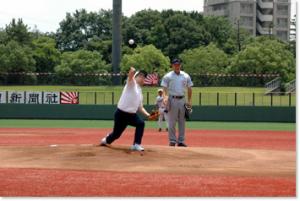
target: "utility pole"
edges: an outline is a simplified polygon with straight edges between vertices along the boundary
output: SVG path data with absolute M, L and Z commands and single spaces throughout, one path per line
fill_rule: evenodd
M 272 21 L 269 25 L 269 37 L 271 40 L 274 30 L 273 31 L 274 26 L 275 16 L 274 18 L 275 14 L 275 0 L 273 0 L 272 4 L 273 2 L 273 10 L 272 17 L 273 15 L 272 20 Z
M 237 41 L 238 49 L 239 53 L 241 50 L 240 35 L 240 21 L 241 20 L 237 19 Z
M 273 24 L 272 22 L 269 26 L 269 38 L 271 39 L 273 32 Z
M 112 68 L 114 74 L 120 73 L 121 52 L 121 40 L 122 42 L 121 33 L 121 27 L 122 7 L 122 0 L 113 0 L 113 20 L 112 25 L 113 23 L 112 32 Z M 120 85 L 121 77 L 121 76 L 114 75 L 112 78 L 113 78 L 113 85 Z

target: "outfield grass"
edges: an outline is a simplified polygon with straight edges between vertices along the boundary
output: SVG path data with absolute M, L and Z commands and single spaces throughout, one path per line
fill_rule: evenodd
M 0 127 L 3 128 L 113 128 L 113 121 L 93 120 L 0 120 Z M 295 131 L 296 127 L 296 123 L 269 123 L 263 122 L 259 123 L 253 122 L 186 122 L 186 128 L 190 129 L 211 130 L 263 130 L 286 131 Z M 146 128 L 157 128 L 157 122 L 152 122 L 146 121 Z
M 271 101 L 271 96 L 265 95 L 264 96 L 265 88 L 245 87 L 194 87 L 193 92 L 192 101 L 193 105 L 217 105 L 217 104 L 226 106 L 227 105 L 252 106 L 253 104 L 253 92 L 254 94 L 254 105 L 259 106 L 270 106 L 272 101 L 273 106 L 289 106 L 290 102 L 288 95 L 280 96 L 273 96 Z M 121 94 L 123 87 L 121 86 L 113 87 L 115 86 L 0 86 L 0 91 L 12 90 L 15 91 L 76 91 L 80 92 L 79 100 L 80 104 L 116 104 Z M 157 95 L 157 91 L 158 87 L 144 87 L 143 91 L 144 97 L 144 104 L 154 104 Z M 296 101 L 296 96 L 293 94 L 291 98 L 291 105 L 295 107 Z M 219 93 L 219 103 L 217 97 L 218 97 L 217 93 Z M 235 100 L 235 92 L 237 95 Z

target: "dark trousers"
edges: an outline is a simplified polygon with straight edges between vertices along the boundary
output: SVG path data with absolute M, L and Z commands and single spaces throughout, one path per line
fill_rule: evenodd
M 134 144 L 141 144 L 144 130 L 145 124 L 143 120 L 136 114 L 133 114 L 125 112 L 119 109 L 117 109 L 114 115 L 114 127 L 112 133 L 109 134 L 106 138 L 107 143 L 110 144 L 121 136 L 123 132 L 126 128 L 129 125 L 135 127 L 136 127 L 134 140 Z

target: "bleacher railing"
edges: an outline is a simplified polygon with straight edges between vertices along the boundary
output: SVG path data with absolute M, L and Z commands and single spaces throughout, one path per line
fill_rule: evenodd
M 271 92 L 276 89 L 280 88 L 281 83 L 281 79 L 282 78 L 278 77 L 274 79 L 269 82 L 268 82 L 265 84 L 266 92 L 267 93 Z

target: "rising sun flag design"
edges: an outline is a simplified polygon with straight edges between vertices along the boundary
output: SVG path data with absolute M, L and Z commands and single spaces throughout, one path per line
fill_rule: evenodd
M 156 86 L 158 85 L 159 77 L 157 73 L 152 73 L 154 74 L 148 74 L 144 81 L 144 85 L 151 86 Z
M 60 95 L 61 104 L 79 104 L 79 93 L 77 92 L 61 92 Z

